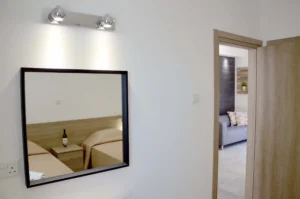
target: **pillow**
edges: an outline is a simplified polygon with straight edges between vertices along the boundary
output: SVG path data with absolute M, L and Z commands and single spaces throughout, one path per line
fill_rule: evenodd
M 86 139 L 83 141 L 82 146 L 84 148 L 85 152 L 85 156 L 84 169 L 88 169 L 91 156 L 91 150 L 93 146 L 107 143 L 111 142 L 120 141 L 123 139 L 123 132 L 117 129 L 105 129 L 96 132 L 91 135 Z
M 247 112 L 236 112 L 235 115 L 236 113 L 237 126 L 244 126 L 248 125 L 248 123 Z
M 102 130 L 95 132 L 88 137 L 88 138 L 83 141 L 82 146 L 85 148 L 84 146 L 93 146 L 106 143 L 117 141 L 119 141 L 123 139 L 122 131 L 121 131 L 117 129 L 105 129 L 103 130 Z
M 33 155 L 46 154 L 50 153 L 49 152 L 40 146 L 33 142 L 29 140 L 27 140 L 28 154 L 28 156 Z
M 227 112 L 230 119 L 231 126 L 236 126 L 237 124 L 236 116 L 235 112 Z

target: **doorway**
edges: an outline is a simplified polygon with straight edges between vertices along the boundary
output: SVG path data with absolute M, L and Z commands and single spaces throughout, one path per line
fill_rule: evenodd
M 219 157 L 218 180 L 218 199 L 245 199 L 246 169 L 247 144 L 248 130 L 248 80 L 248 58 L 249 50 L 242 48 L 223 44 L 219 46 L 219 59 L 220 65 L 219 69 L 220 79 L 220 92 L 219 115 Z
M 213 199 L 218 199 L 218 193 L 219 161 L 220 134 L 219 122 L 220 120 L 220 74 L 220 59 L 219 55 L 220 45 L 224 44 L 228 46 L 232 46 L 249 50 L 248 57 L 249 67 L 247 87 L 251 88 L 248 92 L 248 97 L 249 101 L 248 106 L 249 111 L 248 114 L 249 121 L 248 124 L 247 143 L 247 147 L 244 145 L 245 150 L 247 148 L 246 169 L 245 183 L 247 186 L 244 192 L 247 198 L 252 198 L 253 181 L 254 147 L 254 139 L 255 113 L 256 89 L 256 49 L 262 46 L 262 41 L 229 33 L 217 30 L 214 30 L 214 64 L 215 68 L 214 87 L 214 93 L 215 97 L 214 106 L 215 110 L 214 115 L 214 142 L 213 177 L 213 194 L 212 192 Z M 221 149 L 223 146 L 221 143 Z M 238 85 L 241 87 L 243 85 Z

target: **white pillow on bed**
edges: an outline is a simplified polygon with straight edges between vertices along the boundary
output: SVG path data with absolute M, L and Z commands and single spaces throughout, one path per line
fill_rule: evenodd
M 27 140 L 28 154 L 28 156 L 33 155 L 46 154 L 50 153 L 49 152 L 37 144 L 29 140 Z
M 122 140 L 122 131 L 121 131 L 117 129 L 105 129 L 103 130 L 102 130 L 95 132 L 88 137 L 88 138 L 83 141 L 82 145 L 88 145 L 92 146 L 100 144 L 109 143 L 109 142 L 118 141 Z

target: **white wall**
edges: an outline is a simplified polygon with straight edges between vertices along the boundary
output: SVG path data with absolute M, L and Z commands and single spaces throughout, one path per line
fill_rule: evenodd
M 84 1 L 74 0 L 2 0 L 0 4 L 0 126 L 0 162 L 13 160 L 22 157 L 20 93 L 19 67 L 106 69 L 129 70 L 130 155 L 131 165 L 127 168 L 89 176 L 29 189 L 25 188 L 23 172 L 17 177 L 0 180 L 0 199 L 68 199 L 73 198 L 142 199 L 210 199 L 212 191 L 213 137 L 213 28 L 253 37 L 260 38 L 257 24 L 258 16 L 253 14 L 259 4 L 255 1 L 241 0 L 190 0 L 186 1 L 178 0 L 129 0 L 125 1 L 111 0 L 88 0 Z M 48 11 L 57 4 L 74 11 L 100 15 L 110 12 L 117 20 L 116 32 L 105 32 L 75 27 L 52 26 L 44 22 Z M 192 106 L 192 95 L 199 92 L 200 103 Z
M 122 88 L 121 75 L 99 74 L 82 74 L 60 73 L 47 73 L 25 72 L 25 79 L 26 105 L 26 116 L 27 124 L 50 122 L 83 119 L 103 117 L 122 115 Z
M 228 46 L 220 45 L 219 53 L 221 56 L 225 56 L 234 57 L 235 59 L 235 82 L 238 82 L 237 81 L 237 68 L 240 67 L 248 67 L 248 50 L 246 49 L 239 48 Z M 247 112 L 248 110 L 248 94 L 238 94 L 237 91 L 237 84 L 235 83 L 235 111 Z
M 270 40 L 279 39 L 297 36 L 300 36 L 300 32 L 299 19 L 300 15 L 299 11 L 300 7 L 300 0 L 260 0 L 260 32 L 261 37 L 265 40 Z

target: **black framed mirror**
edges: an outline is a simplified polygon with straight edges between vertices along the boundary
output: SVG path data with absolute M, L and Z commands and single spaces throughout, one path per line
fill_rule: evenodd
M 28 188 L 41 185 L 74 178 L 129 166 L 129 137 L 128 114 L 128 71 L 111 71 L 60 69 L 21 68 L 21 94 L 23 137 L 23 146 L 26 184 Z

